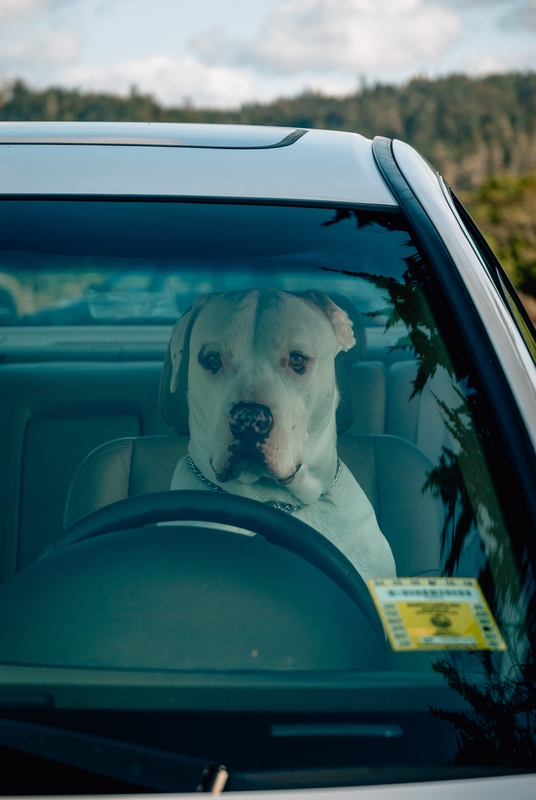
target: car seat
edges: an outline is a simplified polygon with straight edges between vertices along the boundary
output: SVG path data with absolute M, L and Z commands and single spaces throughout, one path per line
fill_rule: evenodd
M 351 310 L 358 345 L 350 351 L 338 355 L 336 362 L 336 374 L 341 400 L 337 413 L 338 447 L 340 457 L 353 473 L 373 505 L 381 528 L 392 547 L 399 575 L 431 575 L 439 573 L 443 515 L 441 501 L 422 490 L 432 463 L 416 445 L 400 437 L 375 433 L 378 404 L 383 410 L 383 395 L 375 406 L 371 386 L 383 390 L 383 371 L 362 360 L 366 347 L 365 334 L 359 313 L 354 306 Z M 175 431 L 172 435 L 129 437 L 115 440 L 102 445 L 87 456 L 74 476 L 67 498 L 64 521 L 66 527 L 85 515 L 105 505 L 130 496 L 169 489 L 176 464 L 187 453 L 189 438 L 187 392 L 188 359 L 183 359 L 176 393 L 170 392 L 171 358 L 168 346 L 163 366 L 160 384 L 160 405 L 165 421 Z M 360 384 L 366 387 L 365 397 L 372 408 L 372 418 L 363 424 L 367 405 L 359 391 Z M 336 302 L 343 304 L 341 298 L 335 297 Z

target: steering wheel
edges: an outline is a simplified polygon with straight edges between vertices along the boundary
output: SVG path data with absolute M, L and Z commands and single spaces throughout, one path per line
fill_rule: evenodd
M 162 522 L 177 521 L 195 521 L 224 524 L 245 529 L 260 535 L 270 542 L 288 550 L 314 565 L 341 587 L 357 605 L 369 622 L 382 643 L 386 640 L 382 625 L 365 582 L 346 556 L 318 531 L 291 515 L 260 502 L 228 493 L 212 493 L 197 491 L 172 490 L 133 496 L 102 507 L 80 519 L 67 528 L 47 547 L 41 558 L 80 542 L 110 533 L 131 529 Z

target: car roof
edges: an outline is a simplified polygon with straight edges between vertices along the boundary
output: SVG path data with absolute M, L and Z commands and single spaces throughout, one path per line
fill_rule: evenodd
M 380 175 L 374 160 L 371 140 L 354 133 L 248 125 L 211 125 L 176 123 L 0 122 L 0 195 L 108 195 L 229 198 L 240 199 L 357 203 L 376 206 L 397 206 L 396 202 Z
M 0 127 L 0 144 L 53 144 L 136 145 L 174 147 L 230 149 L 264 149 L 288 146 L 306 133 L 306 129 L 299 129 L 269 126 L 211 124 L 139 123 L 52 122 L 7 122 Z

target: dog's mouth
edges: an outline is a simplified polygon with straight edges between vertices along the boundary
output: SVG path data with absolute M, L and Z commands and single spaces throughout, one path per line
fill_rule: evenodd
M 217 481 L 221 483 L 239 479 L 242 474 L 246 473 L 271 478 L 281 485 L 286 486 L 292 482 L 301 467 L 300 463 L 292 473 L 282 478 L 275 475 L 266 462 L 266 457 L 259 443 L 253 444 L 239 440 L 228 446 L 229 458 L 226 465 L 219 471 L 214 470 Z
M 299 464 L 291 475 L 285 478 L 281 479 L 277 479 L 277 482 L 282 485 L 287 485 L 291 483 L 294 479 L 297 473 L 301 467 L 303 465 Z

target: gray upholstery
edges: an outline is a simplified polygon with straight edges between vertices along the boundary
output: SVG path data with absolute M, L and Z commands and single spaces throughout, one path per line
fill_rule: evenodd
M 399 575 L 436 574 L 439 568 L 442 513 L 439 502 L 423 492 L 422 488 L 431 463 L 414 445 L 397 437 L 347 434 L 339 437 L 339 454 L 354 474 L 374 506 L 380 526 L 392 546 Z M 65 522 L 66 527 L 82 516 L 108 503 L 138 494 L 168 490 L 176 463 L 187 453 L 188 437 L 181 435 L 171 435 L 122 439 L 103 445 L 88 456 L 78 470 L 70 490 L 66 509 Z
M 351 398 L 353 410 L 351 424 L 346 428 L 342 429 L 338 426 L 339 433 L 345 432 L 353 434 L 380 434 L 384 433 L 386 384 L 385 371 L 382 363 L 375 361 L 362 361 L 348 366 L 346 370 L 346 381 L 348 394 Z
M 182 435 L 169 435 L 165 436 L 131 437 L 108 442 L 90 453 L 82 463 L 74 476 L 69 492 L 65 509 L 64 526 L 68 526 L 83 516 L 105 505 L 127 497 L 150 492 L 165 491 L 169 489 L 176 464 L 187 452 L 189 437 Z
M 339 437 L 338 444 L 339 455 L 352 472 L 370 500 L 375 510 L 380 528 L 390 543 L 397 566 L 397 573 L 401 576 L 439 574 L 440 560 L 440 545 L 443 514 L 441 502 L 423 490 L 427 472 L 432 466 L 431 462 L 418 448 L 407 441 L 398 437 L 383 435 L 354 436 L 347 434 Z
M 158 402 L 161 362 L 111 362 L 52 360 L 40 362 L 3 363 L 0 368 L 0 583 L 34 560 L 61 530 L 69 485 L 77 468 L 86 455 L 105 442 L 122 437 L 164 433 L 169 431 L 161 418 Z
M 436 464 L 443 446 L 452 446 L 447 429 L 442 420 L 436 397 L 440 399 L 453 409 L 459 406 L 462 401 L 456 393 L 451 380 L 445 370 L 440 367 L 421 393 L 410 399 L 413 388 L 413 381 L 417 373 L 417 361 L 404 361 L 392 365 L 387 372 L 385 432 L 411 441 Z

